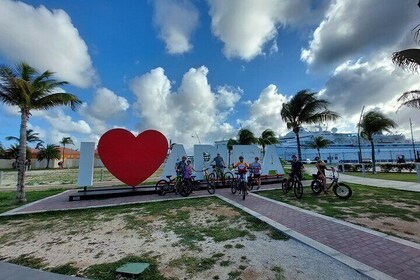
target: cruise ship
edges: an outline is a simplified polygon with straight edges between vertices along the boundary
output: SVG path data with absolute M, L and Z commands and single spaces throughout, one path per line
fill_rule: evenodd
M 353 163 L 359 161 L 359 139 L 360 141 L 360 148 L 363 162 L 371 162 L 371 147 L 370 142 L 362 138 L 358 139 L 358 133 L 339 133 L 336 128 L 332 128 L 331 131 L 318 126 L 317 129 L 312 131 L 302 128 L 299 134 L 300 138 L 302 157 L 304 161 L 312 161 L 318 153 L 317 149 L 310 148 L 310 144 L 313 143 L 315 137 L 321 136 L 325 139 L 329 140 L 331 143 L 328 147 L 320 150 L 321 158 L 325 161 L 332 163 L 344 162 L 345 163 Z M 375 158 L 377 162 L 395 162 L 399 159 L 403 159 L 407 162 L 414 162 L 416 157 L 420 159 L 420 142 L 408 140 L 403 134 L 390 134 L 378 134 L 374 136 Z M 286 160 L 290 159 L 293 154 L 297 154 L 297 149 L 296 134 L 291 131 L 284 136 L 279 138 L 279 142 L 276 146 L 279 156 Z

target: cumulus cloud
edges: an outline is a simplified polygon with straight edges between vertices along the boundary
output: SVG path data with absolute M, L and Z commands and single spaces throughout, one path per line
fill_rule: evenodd
M 127 99 L 121 96 L 116 95 L 114 92 L 106 88 L 98 88 L 94 94 L 92 104 L 88 107 L 90 107 L 89 112 L 92 116 L 98 119 L 107 119 L 116 118 L 120 114 L 126 112 L 129 106 Z
M 135 112 L 140 118 L 139 131 L 151 128 L 162 131 L 166 136 L 174 142 L 181 143 L 190 146 L 197 143 L 196 135 L 198 135 L 202 143 L 211 143 L 224 137 L 232 136 L 233 127 L 226 123 L 229 108 L 233 108 L 238 101 L 242 92 L 240 89 L 229 86 L 219 87 L 216 92 L 213 91 L 207 79 L 208 69 L 203 66 L 198 68 L 192 68 L 184 74 L 179 87 L 176 91 L 172 90 L 170 79 L 165 74 L 163 68 L 156 68 L 147 73 L 133 79 L 130 84 L 130 88 L 137 100 L 133 107 Z
M 0 53 L 13 62 L 25 61 L 40 71 L 50 70 L 56 72 L 56 77 L 79 87 L 87 87 L 95 83 L 97 76 L 88 53 L 88 47 L 72 23 L 71 19 L 67 13 L 60 9 L 51 11 L 43 6 L 35 8 L 22 2 L 7 0 L 0 0 Z
M 341 1 L 336 1 L 331 4 L 326 12 L 325 17 L 313 33 L 313 37 L 309 44 L 308 48 L 302 50 L 301 55 L 301 60 L 306 62 L 313 67 L 342 63 L 347 60 L 356 57 L 375 55 L 379 52 L 387 50 L 390 53 L 396 50 L 395 45 L 402 41 L 406 41 L 411 28 L 415 26 L 418 19 L 416 7 L 412 0 L 390 1 L 372 0 L 368 1 L 362 0 L 345 0 Z
M 343 119 L 338 121 L 335 125 L 341 130 L 350 131 L 354 131 L 358 122 L 359 116 L 363 106 L 365 106 L 365 112 L 373 109 L 378 108 L 389 117 L 395 120 L 399 125 L 399 131 L 403 131 L 407 134 L 407 123 L 408 117 L 407 112 L 410 112 L 414 116 L 418 115 L 418 110 L 403 108 L 397 114 L 396 112 L 400 104 L 396 100 L 403 92 L 420 88 L 420 82 L 417 76 L 395 67 L 386 55 L 387 54 L 383 54 L 368 62 L 356 61 L 348 61 L 338 66 L 331 77 L 327 81 L 321 92 L 323 98 L 328 99 L 331 103 L 331 109 L 342 114 Z
M 154 21 L 159 30 L 159 37 L 165 42 L 168 53 L 173 54 L 181 54 L 189 51 L 193 48 L 190 42 L 191 37 L 198 26 L 199 13 L 197 8 L 188 0 L 156 0 L 153 1 L 154 7 Z
M 288 101 L 286 96 L 278 92 L 278 88 L 274 85 L 270 85 L 262 90 L 257 100 L 250 103 L 249 108 L 249 114 L 248 118 L 242 119 L 238 119 L 237 122 L 248 128 L 257 136 L 261 135 L 264 130 L 269 129 L 273 130 L 277 135 L 281 135 L 287 133 L 288 131 L 285 124 L 282 120 L 280 114 L 281 109 L 283 103 Z
M 213 34 L 221 40 L 224 44 L 223 54 L 228 58 L 239 58 L 249 61 L 259 55 L 264 55 L 267 51 L 272 53 L 278 50 L 275 40 L 277 35 L 277 29 L 281 27 L 289 26 L 293 27 L 308 24 L 318 17 L 320 10 L 324 9 L 324 1 L 319 2 L 316 8 L 312 7 L 310 0 L 289 0 L 285 1 L 269 0 L 262 0 L 258 1 L 248 0 L 208 0 L 210 8 L 211 24 Z M 265 47 L 269 47 L 266 52 Z
M 56 130 L 63 133 L 76 132 L 84 134 L 87 134 L 91 132 L 91 128 L 87 122 L 83 120 L 73 121 L 71 116 L 67 115 L 60 109 L 55 109 L 55 110 L 44 112 L 43 118 L 48 121 L 52 129 Z

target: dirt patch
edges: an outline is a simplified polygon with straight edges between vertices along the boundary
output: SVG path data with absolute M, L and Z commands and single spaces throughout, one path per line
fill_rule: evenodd
M 408 222 L 397 218 L 388 217 L 373 219 L 366 217 L 356 217 L 358 218 L 351 217 L 344 219 L 349 222 L 364 226 L 372 229 L 391 234 L 398 237 L 415 242 L 420 243 L 420 235 L 419 237 L 420 229 L 420 220 L 412 221 Z

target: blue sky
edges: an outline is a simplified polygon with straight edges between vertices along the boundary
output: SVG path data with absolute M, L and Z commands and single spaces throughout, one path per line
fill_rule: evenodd
M 415 138 L 420 139 L 420 115 L 418 110 L 404 108 L 396 113 L 398 106 L 396 100 L 403 92 L 420 88 L 419 75 L 396 68 L 391 61 L 391 52 L 416 46 L 410 31 L 420 22 L 420 11 L 415 0 L 317 0 L 193 0 L 107 1 L 21 1 L 0 0 L 0 63 L 13 65 L 23 60 L 41 71 L 48 69 L 57 73 L 56 78 L 71 83 L 62 90 L 76 94 L 84 103 L 77 112 L 61 107 L 45 112 L 34 112 L 28 123 L 46 143 L 57 143 L 64 137 L 73 137 L 77 149 L 81 141 L 97 141 L 102 134 L 113 127 L 123 127 L 135 133 L 148 129 L 158 129 L 174 142 L 185 144 L 187 150 L 200 139 L 201 143 L 212 143 L 216 140 L 234 137 L 241 126 L 250 129 L 257 135 L 267 128 L 273 129 L 278 136 L 289 132 L 279 114 L 282 104 L 300 90 L 308 88 L 331 102 L 331 108 L 343 116 L 338 122 L 325 124 L 330 128 L 337 127 L 339 132 L 354 132 L 363 105 L 369 110 L 377 108 L 400 124 L 395 131 L 411 137 L 408 119 L 412 119 Z M 20 119 L 16 108 L 0 105 L 0 142 L 7 147 L 10 143 L 3 138 L 18 134 Z

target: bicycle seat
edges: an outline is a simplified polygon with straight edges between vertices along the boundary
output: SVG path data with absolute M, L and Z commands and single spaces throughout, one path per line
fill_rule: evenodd
M 195 175 L 190 177 L 193 179 L 195 179 L 196 176 Z
M 173 175 L 168 175 L 166 176 L 170 181 L 170 179 L 172 176 Z
M 312 178 L 314 179 L 318 179 L 318 174 L 312 174 Z

